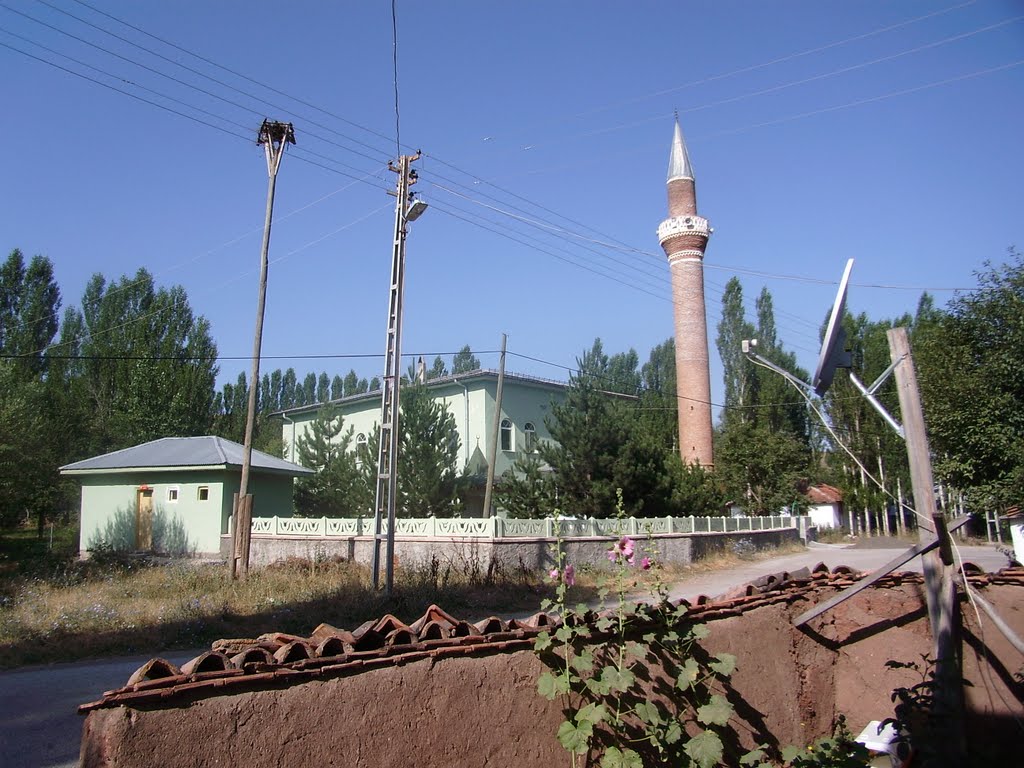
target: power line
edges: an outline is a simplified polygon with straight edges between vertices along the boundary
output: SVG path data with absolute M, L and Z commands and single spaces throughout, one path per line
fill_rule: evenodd
M 709 76 L 628 100 L 606 105 L 572 115 L 570 119 L 576 119 L 589 116 L 621 107 L 645 101 L 679 91 L 748 73 L 818 53 L 854 42 L 872 37 L 955 11 L 974 4 L 977 0 L 968 0 L 956 5 L 835 41 L 777 57 L 770 60 Z M 557 122 L 563 122 L 568 118 L 563 118 Z M 491 135 L 487 140 L 494 140 Z

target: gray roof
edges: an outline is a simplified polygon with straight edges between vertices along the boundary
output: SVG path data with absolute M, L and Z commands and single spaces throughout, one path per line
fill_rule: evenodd
M 60 468 L 62 473 L 75 473 L 87 471 L 103 472 L 133 468 L 215 467 L 234 466 L 241 467 L 244 455 L 244 446 L 217 436 L 200 436 L 196 437 L 168 437 L 69 464 Z M 250 460 L 253 471 L 259 471 L 297 475 L 313 474 L 312 470 L 254 449 Z
M 668 172 L 668 182 L 678 178 L 694 180 L 694 176 L 688 153 L 678 119 L 676 119 Z
M 345 396 L 322 403 L 314 403 L 301 406 L 296 406 L 271 413 L 271 416 L 286 416 L 317 412 L 326 405 L 341 405 L 369 399 L 381 400 L 381 389 L 376 389 L 368 392 Z M 443 386 L 484 379 L 497 379 L 499 371 L 488 369 L 478 369 L 457 374 L 451 374 L 427 380 L 424 385 L 429 389 L 435 389 Z M 568 383 L 507 371 L 504 375 L 506 385 L 515 382 L 556 391 L 568 389 Z

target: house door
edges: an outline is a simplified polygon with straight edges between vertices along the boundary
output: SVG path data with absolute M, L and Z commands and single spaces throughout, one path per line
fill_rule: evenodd
M 137 508 L 136 525 L 135 548 L 141 551 L 149 551 L 152 547 L 153 489 L 139 489 L 137 493 Z

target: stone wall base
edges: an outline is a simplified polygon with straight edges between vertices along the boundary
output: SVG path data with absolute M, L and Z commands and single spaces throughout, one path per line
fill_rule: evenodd
M 558 541 L 552 538 L 492 539 L 400 536 L 395 541 L 395 559 L 398 564 L 412 566 L 429 563 L 434 559 L 484 571 L 505 570 L 548 570 L 554 566 L 554 549 Z M 723 533 L 699 533 L 643 535 L 635 537 L 639 552 L 663 563 L 686 565 L 719 552 L 759 550 L 802 541 L 796 529 Z M 250 566 L 261 567 L 292 558 L 319 560 L 339 559 L 370 565 L 373 557 L 373 537 L 367 536 L 318 538 L 253 535 L 250 552 Z M 585 537 L 562 540 L 562 547 L 571 563 L 587 563 L 595 567 L 608 567 L 606 553 L 614 539 L 610 537 Z M 231 539 L 225 535 L 221 542 L 221 555 L 226 558 L 230 555 Z

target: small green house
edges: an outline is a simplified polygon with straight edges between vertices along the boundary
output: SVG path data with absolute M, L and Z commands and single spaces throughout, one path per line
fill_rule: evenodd
M 80 550 L 82 554 L 103 544 L 119 550 L 150 551 L 219 557 L 221 536 L 227 533 L 234 495 L 239 490 L 244 452 L 243 445 L 215 436 L 165 438 L 62 466 L 61 474 L 77 477 L 81 483 Z M 297 464 L 253 450 L 248 490 L 254 497 L 254 515 L 264 517 L 290 517 L 293 513 L 292 491 L 294 477 L 313 473 Z

